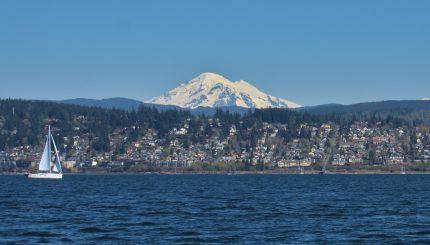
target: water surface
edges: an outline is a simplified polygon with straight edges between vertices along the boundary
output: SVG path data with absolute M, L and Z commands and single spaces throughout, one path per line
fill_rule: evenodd
M 0 243 L 77 243 L 88 244 L 101 243 L 124 244 L 147 243 L 246 243 L 250 244 L 273 243 L 370 243 L 430 243 L 430 176 L 424 175 L 218 175 L 114 175 L 108 176 L 67 175 L 60 181 L 27 179 L 23 176 L 0 176 Z

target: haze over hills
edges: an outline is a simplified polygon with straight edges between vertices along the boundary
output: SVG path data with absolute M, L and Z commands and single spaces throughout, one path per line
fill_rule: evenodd
M 262 92 L 252 85 L 243 80 L 233 82 L 220 75 L 213 73 L 207 72 L 201 74 L 195 78 L 184 84 L 182 84 L 163 95 L 146 101 L 148 103 L 166 105 L 175 105 L 180 107 L 194 109 L 200 107 L 228 107 L 257 108 L 298 108 L 302 106 L 293 102 L 266 94 Z
M 232 113 L 236 113 L 243 114 L 249 110 L 248 108 L 238 107 L 234 106 L 212 107 L 200 107 L 192 109 L 188 108 L 183 108 L 178 106 L 172 105 L 163 105 L 147 103 L 142 102 L 137 100 L 125 98 L 121 98 L 117 97 L 118 98 L 94 99 L 80 98 L 63 100 L 58 102 L 67 104 L 85 106 L 92 107 L 96 107 L 108 109 L 119 109 L 129 111 L 136 110 L 142 105 L 146 107 L 154 108 L 159 111 L 174 110 L 188 110 L 194 115 L 204 114 L 205 115 L 213 115 L 218 108 L 224 111 L 228 111 Z
M 61 100 L 60 102 L 67 104 L 79 105 L 84 106 L 96 107 L 112 109 L 113 108 L 125 110 L 130 111 L 134 108 L 134 109 L 138 109 L 139 106 L 143 104 L 141 101 L 126 98 L 114 97 L 116 98 L 96 99 L 80 98 Z
M 123 98 L 91 99 L 79 98 L 59 101 L 63 103 L 105 108 L 115 108 L 130 111 L 142 105 L 162 111 L 173 109 L 176 110 L 188 110 L 195 115 L 201 114 L 212 115 L 219 109 L 241 114 L 246 113 L 249 109 L 276 108 L 282 108 L 315 114 L 329 114 L 338 113 L 361 112 L 404 110 L 430 110 L 430 101 L 426 98 L 419 100 L 393 100 L 374 102 L 366 102 L 348 105 L 336 104 L 328 104 L 313 106 L 301 106 L 293 102 L 275 97 L 264 93 L 245 81 L 232 82 L 220 75 L 213 73 L 206 72 L 201 74 L 188 82 L 180 85 L 167 93 L 163 95 L 144 102 L 137 100 Z
M 346 113 L 367 112 L 408 112 L 424 110 L 430 110 L 430 100 L 386 100 L 388 101 L 368 102 L 358 103 L 349 105 L 335 104 L 330 104 L 298 108 L 297 111 L 307 112 L 313 114 L 318 114 L 322 115 L 326 114 L 342 114 Z
M 342 113 L 388 111 L 402 111 L 407 110 L 407 111 L 430 110 L 430 100 L 391 100 L 389 101 L 367 102 L 348 105 L 336 104 L 329 104 L 296 108 L 291 110 L 302 112 L 306 112 L 312 114 L 327 114 Z M 146 103 L 136 100 L 124 98 L 111 98 L 98 100 L 96 99 L 88 99 L 79 98 L 59 101 L 57 101 L 62 103 L 111 109 L 112 108 L 120 109 L 130 111 L 134 109 L 136 110 L 141 105 L 155 108 L 160 111 L 163 111 L 171 109 L 180 110 L 188 110 L 195 115 L 202 114 L 209 115 L 213 115 L 217 108 L 234 113 L 236 112 L 240 114 L 246 113 L 250 109 L 236 106 L 229 106 L 213 108 L 214 107 L 199 107 L 192 109 L 169 105 L 162 105 Z

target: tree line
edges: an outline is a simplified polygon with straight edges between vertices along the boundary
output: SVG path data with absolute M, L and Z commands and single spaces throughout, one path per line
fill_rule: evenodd
M 366 121 L 371 126 L 397 127 L 402 126 L 408 127 L 412 131 L 415 126 L 426 125 L 430 122 L 430 111 L 425 110 L 405 111 L 401 109 L 397 110 L 364 112 L 347 112 L 319 115 L 285 109 L 274 109 L 276 108 L 250 110 L 244 114 L 232 113 L 218 109 L 213 116 L 207 116 L 203 114 L 195 116 L 185 110 L 173 110 L 159 111 L 154 108 L 140 106 L 137 110 L 127 111 L 116 109 L 107 109 L 66 104 L 47 101 L 35 101 L 12 99 L 2 99 L 0 103 L 0 150 L 26 145 L 33 146 L 41 143 L 46 134 L 46 125 L 50 124 L 55 129 L 57 144 L 61 144 L 64 136 L 85 135 L 90 135 L 92 140 L 91 145 L 95 151 L 109 151 L 109 136 L 116 128 L 134 128 L 129 136 L 131 140 L 136 139 L 144 134 L 147 129 L 154 129 L 159 137 L 170 138 L 169 132 L 174 128 L 179 128 L 186 124 L 188 125 L 188 133 L 180 138 L 186 147 L 194 143 L 203 142 L 206 138 L 215 136 L 224 139 L 229 136 L 232 127 L 236 128 L 236 147 L 247 148 L 255 146 L 257 140 L 261 135 L 261 128 L 264 123 L 286 125 L 279 133 L 286 142 L 296 138 L 310 138 L 310 132 L 301 129 L 300 125 L 304 123 L 317 126 L 327 122 L 337 124 L 341 129 L 359 121 Z

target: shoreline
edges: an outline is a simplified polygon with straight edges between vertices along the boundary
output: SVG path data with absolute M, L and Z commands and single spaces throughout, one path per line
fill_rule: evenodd
M 305 171 L 301 173 L 294 171 L 266 170 L 268 171 L 237 171 L 233 172 L 223 171 L 176 171 L 138 172 L 118 172 L 98 171 L 76 172 L 65 172 L 62 174 L 71 176 L 75 175 L 77 176 L 94 175 L 409 175 L 430 174 L 430 171 L 407 171 L 404 173 L 397 171 L 371 170 L 340 171 L 327 171 L 323 173 L 320 171 Z M 0 176 L 3 175 L 26 175 L 26 172 L 0 172 Z

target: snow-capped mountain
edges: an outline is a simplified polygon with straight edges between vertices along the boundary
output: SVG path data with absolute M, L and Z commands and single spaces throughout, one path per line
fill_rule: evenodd
M 145 102 L 149 103 L 165 105 L 175 105 L 180 107 L 193 109 L 199 107 L 216 107 L 235 106 L 247 108 L 297 108 L 301 106 L 293 102 L 265 94 L 252 85 L 242 80 L 236 82 L 232 82 L 220 75 L 208 72 L 202 74 L 188 82 L 177 87 L 163 95 Z

